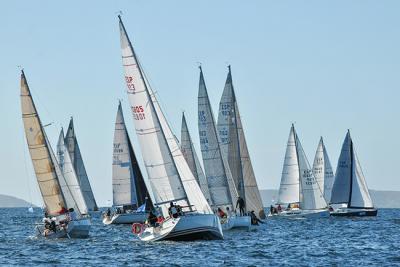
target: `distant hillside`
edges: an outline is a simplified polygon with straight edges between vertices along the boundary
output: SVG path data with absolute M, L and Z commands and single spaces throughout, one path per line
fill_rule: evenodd
M 5 195 L 1 195 L 0 193 L 0 208 L 4 208 L 19 207 L 28 207 L 32 205 L 28 202 L 24 200 L 11 196 Z
M 374 204 L 377 208 L 400 208 L 400 191 L 384 191 L 370 190 L 371 196 L 373 200 Z M 267 189 L 269 190 L 260 190 L 261 196 L 265 207 L 269 207 L 271 204 L 272 200 L 276 201 L 277 200 L 278 190 L 273 190 Z

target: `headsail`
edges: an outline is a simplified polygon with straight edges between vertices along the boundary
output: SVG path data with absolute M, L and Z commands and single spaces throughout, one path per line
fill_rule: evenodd
M 196 179 L 199 184 L 202 191 L 208 202 L 212 206 L 212 202 L 209 190 L 207 181 L 201 166 L 190 135 L 186 121 L 184 113 L 182 114 L 181 137 L 181 150 L 183 155 L 187 162 L 189 167 Z
M 220 141 L 221 151 L 228 160 L 228 163 L 239 195 L 245 200 L 246 210 L 250 211 L 254 210 L 261 218 L 265 218 L 261 196 L 258 187 L 248 150 L 237 102 L 232 81 L 231 68 L 229 65 L 229 70 L 224 89 L 221 99 L 219 108 L 218 125 L 218 130 Z
M 62 128 L 61 130 L 57 146 L 57 150 L 58 160 L 63 179 L 60 179 L 61 188 L 63 192 L 66 197 L 68 208 L 73 208 L 80 214 L 87 214 L 88 210 L 79 182 L 65 143 L 64 142 L 64 133 Z M 65 178 L 65 184 L 63 183 Z M 66 196 L 70 195 L 70 197 Z
M 68 151 L 70 157 L 78 179 L 87 207 L 90 210 L 97 211 L 98 209 L 92 189 L 89 180 L 85 167 L 82 157 L 74 129 L 73 118 L 71 118 L 66 135 L 66 136 L 64 141 L 67 147 Z
M 339 159 L 335 177 L 335 181 L 333 186 L 331 200 L 331 204 L 347 204 L 349 208 L 373 208 L 373 204 L 369 192 L 359 161 L 354 148 L 353 142 L 350 135 L 350 131 L 348 131 L 345 138 Z
M 206 176 L 213 205 L 217 206 L 233 206 L 238 195 L 227 161 L 222 155 L 220 147 L 213 114 L 206 87 L 202 70 L 200 66 L 200 74 L 198 98 L 198 123 L 202 157 Z
M 334 180 L 334 176 L 331 164 L 328 155 L 326 148 L 323 141 L 323 138 L 321 137 L 316 153 L 314 160 L 313 167 L 313 172 L 315 177 L 317 181 L 324 193 L 324 197 L 327 202 L 329 202 L 331 197 L 332 188 Z
M 153 192 L 153 201 L 154 205 L 161 207 L 164 216 L 168 216 L 167 207 L 171 201 L 181 202 L 180 204 L 190 206 L 190 209 L 203 213 L 211 213 L 211 209 L 201 191 L 183 156 L 153 92 L 149 86 L 136 56 L 121 19 L 119 15 L 119 21 L 121 41 L 122 57 L 125 73 L 125 78 L 127 85 L 127 91 L 134 119 L 134 122 L 144 161 L 148 175 L 149 183 Z
M 130 141 L 123 116 L 121 103 L 119 103 L 118 108 L 115 125 L 113 151 L 113 166 L 112 170 L 113 190 L 113 206 L 128 205 L 133 205 L 138 207 L 145 203 L 145 199 L 148 194 L 139 166 Z
M 30 92 L 24 72 L 22 70 L 21 77 L 21 103 L 22 115 L 27 142 L 33 165 L 40 190 L 46 209 L 49 215 L 58 215 L 66 211 L 67 206 L 58 180 L 54 162 L 51 156 L 51 148 L 47 140 L 45 132 L 42 125 Z

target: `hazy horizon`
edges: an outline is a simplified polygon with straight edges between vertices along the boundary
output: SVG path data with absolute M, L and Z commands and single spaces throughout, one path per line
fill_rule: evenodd
M 0 4 L 0 34 L 2 41 L 0 72 L 0 117 L 3 124 L 0 136 L 0 194 L 15 196 L 40 205 L 41 199 L 24 136 L 19 97 L 20 70 L 18 66 L 23 66 L 43 124 L 54 123 L 45 129 L 54 149 L 62 125 L 65 129 L 72 115 L 79 144 L 93 190 L 99 206 L 104 206 L 112 198 L 111 173 L 113 132 L 118 100 L 122 98 L 125 120 L 137 155 L 143 167 L 126 95 L 121 58 L 117 11 L 122 10 L 122 18 L 143 66 L 161 103 L 175 134 L 180 138 L 181 112 L 185 111 L 190 133 L 200 156 L 197 120 L 198 61 L 202 64 L 215 118 L 227 73 L 227 63 L 232 65 L 233 81 L 252 162 L 260 189 L 278 189 L 290 126 L 293 122 L 311 165 L 321 135 L 324 140 L 334 170 L 346 132 L 349 128 L 370 190 L 400 191 L 400 180 L 393 170 L 400 162 L 397 152 L 400 148 L 398 117 L 400 113 L 398 102 L 400 98 L 400 18 L 398 14 L 400 2 L 388 1 L 383 5 L 376 1 L 294 2 L 255 1 L 251 3 L 206 0 L 201 2 L 84 1 L 71 5 L 46 1 L 39 5 L 33 2 L 9 2 Z

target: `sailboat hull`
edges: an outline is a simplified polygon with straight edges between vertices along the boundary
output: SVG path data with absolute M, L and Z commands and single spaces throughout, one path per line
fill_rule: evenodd
M 90 232 L 91 224 L 90 218 L 83 218 L 78 220 L 70 221 L 68 224 L 65 228 L 60 228 L 55 232 L 46 230 L 43 224 L 38 225 L 36 229 L 39 233 L 39 237 L 40 236 L 53 239 L 56 238 L 86 238 L 88 237 Z
M 249 216 L 231 216 L 233 217 L 229 217 L 225 222 L 221 222 L 222 229 L 223 231 L 227 231 L 233 229 L 237 229 L 250 230 L 251 226 L 252 228 L 251 221 L 251 217 Z
M 103 217 L 103 223 L 107 225 L 110 224 L 123 224 L 142 223 L 147 219 L 148 214 L 144 212 L 131 212 L 133 213 L 114 214 L 111 218 L 106 216 Z
M 307 210 L 295 209 L 293 210 L 289 210 L 280 212 L 277 214 L 269 214 L 269 217 L 278 218 L 324 218 L 329 217 L 329 211 L 324 209 L 325 210 Z
M 335 210 L 330 213 L 331 216 L 351 217 L 358 217 L 377 216 L 378 209 L 359 209 L 345 208 L 341 208 L 336 210 Z
M 163 223 L 161 227 L 151 227 L 146 229 L 139 237 L 142 241 L 158 241 L 165 240 L 182 241 L 205 240 L 214 240 L 223 239 L 222 229 L 218 217 L 212 214 L 186 214 L 186 215 L 173 219 L 169 219 Z

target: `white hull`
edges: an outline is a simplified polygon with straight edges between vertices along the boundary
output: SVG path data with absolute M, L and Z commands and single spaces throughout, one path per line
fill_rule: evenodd
M 251 217 L 249 216 L 232 216 L 223 222 L 221 221 L 222 230 L 225 231 L 233 229 L 242 229 L 249 230 L 251 227 Z
M 110 224 L 126 224 L 139 223 L 143 223 L 146 221 L 147 217 L 148 214 L 144 212 L 131 212 L 133 213 L 113 214 L 111 218 L 107 216 L 103 216 L 103 223 L 107 225 Z
M 77 220 L 71 221 L 67 224 L 67 226 L 63 228 L 57 227 L 57 231 L 55 232 L 46 230 L 43 224 L 36 226 L 40 236 L 48 238 L 87 238 L 89 235 L 91 224 L 90 218 L 82 218 Z
M 196 213 L 194 214 L 186 214 L 175 219 L 171 218 L 163 222 L 161 226 L 157 227 L 148 227 L 140 234 L 137 236 L 143 241 L 157 241 L 164 240 L 187 241 L 202 239 L 212 240 L 217 239 L 223 239 L 223 235 L 221 225 L 217 216 L 212 214 L 200 214 Z
M 329 212 L 327 209 L 319 210 L 308 210 L 294 209 L 292 210 L 287 210 L 280 212 L 277 214 L 269 214 L 269 217 L 278 218 L 320 218 L 329 217 Z

